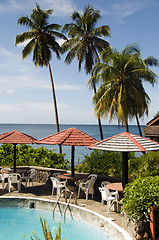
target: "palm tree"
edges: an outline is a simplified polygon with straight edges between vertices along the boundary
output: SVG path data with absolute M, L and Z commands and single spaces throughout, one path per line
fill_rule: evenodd
M 126 130 L 129 131 L 128 126 L 128 119 L 132 119 L 135 115 L 138 120 L 138 116 L 141 117 L 148 113 L 148 105 L 150 101 L 149 97 L 145 91 L 142 82 L 144 80 L 149 82 L 153 85 L 155 84 L 157 77 L 155 73 L 148 69 L 148 65 L 150 65 L 150 59 L 153 60 L 151 63 L 156 61 L 157 66 L 157 59 L 150 57 L 144 60 L 142 60 L 140 55 L 140 51 L 136 45 L 132 44 L 125 47 L 121 53 L 120 53 L 115 49 L 106 48 L 101 54 L 102 62 L 95 65 L 92 71 L 92 77 L 88 80 L 89 87 L 92 87 L 94 81 L 101 84 L 96 94 L 94 95 L 93 99 L 95 106 L 95 110 L 98 117 L 107 116 L 109 113 L 109 119 L 110 121 L 117 116 L 119 122 L 126 125 Z
M 70 64 L 75 57 L 76 57 L 79 63 L 78 66 L 80 72 L 82 65 L 82 63 L 84 63 L 84 67 L 86 74 L 90 73 L 94 64 L 95 63 L 100 61 L 99 56 L 99 52 L 100 52 L 109 45 L 107 41 L 104 40 L 100 37 L 106 37 L 110 36 L 110 30 L 109 26 L 103 26 L 95 28 L 96 25 L 101 16 L 100 12 L 99 10 L 95 11 L 89 4 L 89 6 L 85 8 L 82 14 L 79 14 L 76 10 L 71 16 L 73 22 L 64 25 L 63 30 L 63 31 L 67 33 L 69 37 L 69 40 L 64 42 L 62 46 L 61 45 L 63 53 L 68 52 L 65 59 L 66 64 Z M 99 127 L 101 139 L 103 139 L 103 135 L 102 130 L 100 118 L 98 118 Z M 96 87 L 94 83 L 93 85 L 94 93 L 96 93 Z
M 38 4 L 36 4 L 36 8 L 34 8 L 30 17 L 26 16 L 21 17 L 17 20 L 19 25 L 23 25 L 29 28 L 29 32 L 24 32 L 16 36 L 16 40 L 15 45 L 17 45 L 24 42 L 29 40 L 29 41 L 24 48 L 22 52 L 22 59 L 25 59 L 32 51 L 33 53 L 33 61 L 36 66 L 42 66 L 40 67 L 46 66 L 48 67 L 51 80 L 52 91 L 54 104 L 57 132 L 59 132 L 60 131 L 59 126 L 59 122 L 57 106 L 55 91 L 53 77 L 51 69 L 50 62 L 52 55 L 52 50 L 56 55 L 59 60 L 60 58 L 60 46 L 56 40 L 57 38 L 61 38 L 65 40 L 68 39 L 61 33 L 57 31 L 62 27 L 60 25 L 56 24 L 48 24 L 48 19 L 50 14 L 51 15 L 53 11 L 53 10 L 41 10 Z M 60 153 L 61 151 L 61 146 L 60 148 Z

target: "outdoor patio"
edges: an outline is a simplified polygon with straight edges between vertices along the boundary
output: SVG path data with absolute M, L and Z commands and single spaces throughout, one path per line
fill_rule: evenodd
M 15 189 L 9 193 L 7 189 L 3 190 L 0 186 L 0 196 L 8 196 L 29 197 L 33 197 L 51 200 L 57 200 L 57 196 L 55 195 L 51 196 L 52 192 L 52 186 L 50 181 L 46 182 L 48 183 L 44 183 L 34 182 L 34 185 L 30 184 L 31 185 L 26 188 L 25 188 L 23 183 L 20 193 Z M 124 229 L 127 230 L 126 223 L 126 221 L 122 214 L 118 213 L 115 212 L 110 210 L 109 214 L 107 214 L 107 208 L 106 204 L 103 205 L 100 201 L 100 191 L 97 195 L 95 191 L 95 193 L 94 200 L 91 199 L 91 196 L 89 196 L 89 200 L 84 199 L 86 198 L 81 193 L 81 197 L 77 199 L 77 205 L 85 208 L 100 214 L 106 217 L 110 218 L 117 224 Z M 61 202 L 65 202 L 65 198 L 61 196 L 60 200 Z M 73 204 L 75 203 L 75 199 L 73 198 L 72 197 L 71 202 Z

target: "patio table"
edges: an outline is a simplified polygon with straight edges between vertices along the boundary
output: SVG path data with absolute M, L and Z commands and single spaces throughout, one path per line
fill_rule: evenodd
M 57 178 L 68 180 L 67 183 L 68 181 L 68 185 L 66 186 L 66 190 L 74 194 L 75 198 L 75 203 L 77 206 L 77 202 L 78 186 L 78 181 L 77 183 L 75 182 L 85 178 L 87 177 L 80 174 L 76 174 L 73 176 L 70 174 L 64 174 L 62 175 L 57 175 Z M 67 203 L 67 199 L 65 199 L 65 200 Z M 67 198 L 67 196 L 65 197 Z
M 58 178 L 62 179 L 66 179 L 71 181 L 74 182 L 78 180 L 86 178 L 86 176 L 82 176 L 81 174 L 76 174 L 73 176 L 70 174 L 60 174 L 62 175 L 57 175 Z
M 107 188 L 114 191 L 123 192 L 123 187 L 121 182 L 115 182 L 117 183 L 113 183 L 107 184 Z

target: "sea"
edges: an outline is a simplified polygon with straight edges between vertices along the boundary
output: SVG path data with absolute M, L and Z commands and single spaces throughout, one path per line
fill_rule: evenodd
M 56 133 L 56 125 L 54 124 L 0 124 L 0 134 L 15 130 L 22 132 L 38 139 L 40 139 Z M 60 124 L 60 131 L 63 130 L 74 127 L 79 130 L 83 131 L 97 140 L 101 140 L 100 137 L 99 129 L 98 125 L 86 124 Z M 126 131 L 126 130 L 125 126 L 121 126 L 119 127 L 116 125 L 102 125 L 103 135 L 104 139 Z M 88 149 L 84 146 L 75 146 L 75 165 L 77 165 L 82 162 L 82 161 L 85 157 L 84 158 L 85 155 L 89 155 L 91 150 Z M 46 145 L 32 144 L 33 148 L 44 147 L 50 150 L 54 150 L 57 154 L 59 150 L 58 145 Z M 70 162 L 71 158 L 71 146 L 62 146 L 62 153 L 65 153 L 65 158 L 69 160 Z M 133 134 L 139 135 L 139 133 L 137 125 L 129 125 L 129 132 Z M 142 133 L 145 126 L 146 125 L 141 125 L 141 127 Z

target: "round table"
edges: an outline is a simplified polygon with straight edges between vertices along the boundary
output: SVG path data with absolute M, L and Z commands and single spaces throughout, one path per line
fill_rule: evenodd
M 107 184 L 107 188 L 114 191 L 123 192 L 123 187 L 121 182 L 115 182 L 117 183 L 113 183 Z
M 86 176 L 82 176 L 81 174 L 76 174 L 73 176 L 70 174 L 62 174 L 64 175 L 60 174 L 62 175 L 57 175 L 57 177 L 61 179 L 65 179 L 66 181 L 66 179 L 71 181 L 75 181 L 86 178 Z

